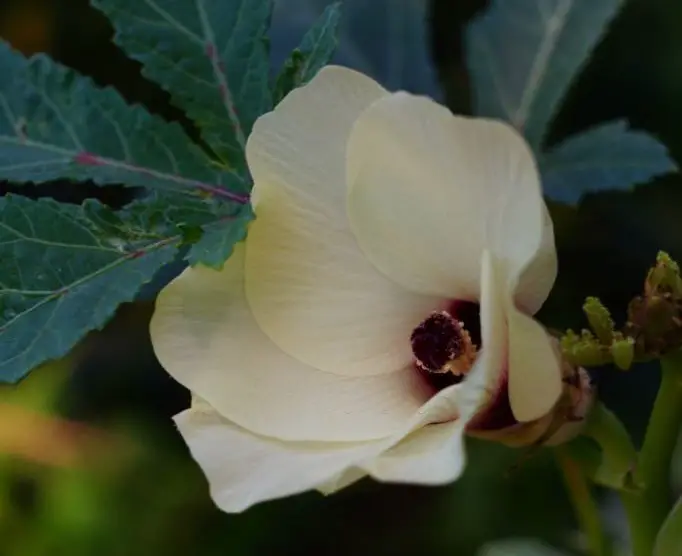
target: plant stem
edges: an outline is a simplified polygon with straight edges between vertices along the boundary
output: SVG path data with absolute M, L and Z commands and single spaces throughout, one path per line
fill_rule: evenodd
M 609 552 L 609 541 L 603 529 L 598 507 L 593 497 L 586 477 L 578 463 L 573 460 L 567 449 L 563 445 L 555 448 L 555 454 L 560 468 L 581 529 L 586 536 L 591 556 L 606 556 Z
M 650 418 L 637 466 L 633 474 L 635 484 L 640 485 L 641 489 L 636 492 L 621 492 L 621 497 L 628 519 L 631 537 L 633 556 L 652 556 L 657 535 L 671 508 L 670 474 L 672 458 L 682 424 L 682 352 L 678 351 L 661 359 L 661 380 L 658 392 Z

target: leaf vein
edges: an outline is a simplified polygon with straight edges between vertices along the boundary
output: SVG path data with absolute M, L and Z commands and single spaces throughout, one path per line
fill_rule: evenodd
M 151 9 L 155 11 L 170 25 L 185 35 L 197 44 L 202 45 L 201 38 L 183 25 L 167 12 L 160 7 L 157 3 L 152 0 L 143 0 Z M 138 16 L 137 18 L 147 23 L 153 23 Z
M 78 150 L 84 151 L 85 149 L 83 145 L 70 122 L 67 120 L 59 107 L 44 91 L 40 90 L 39 94 L 47 106 L 53 111 Z

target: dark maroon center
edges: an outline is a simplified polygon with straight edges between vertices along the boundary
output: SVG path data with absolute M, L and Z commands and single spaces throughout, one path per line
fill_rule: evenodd
M 431 315 L 415 328 L 411 336 L 411 345 L 417 364 L 426 371 L 433 372 L 442 372 L 443 367 L 449 362 L 461 356 L 465 346 L 465 340 L 462 325 L 448 313 L 443 311 Z
M 466 331 L 477 349 L 481 349 L 481 341 L 479 307 L 477 303 L 465 301 L 455 301 L 443 311 L 434 313 L 424 320 L 413 332 L 411 336 L 412 351 L 415 357 L 415 368 L 436 391 L 461 382 L 466 375 L 449 372 L 443 372 L 443 367 L 449 362 L 461 356 L 465 347 L 464 331 Z

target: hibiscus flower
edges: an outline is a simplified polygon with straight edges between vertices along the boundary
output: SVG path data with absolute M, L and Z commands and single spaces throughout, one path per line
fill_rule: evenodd
M 455 480 L 465 467 L 465 434 L 488 436 L 533 425 L 533 440 L 543 431 L 564 390 L 562 365 L 554 342 L 532 315 L 543 305 L 556 276 L 556 258 L 552 224 L 543 201 L 534 157 L 521 135 L 503 122 L 456 116 L 429 98 L 387 91 L 371 79 L 350 69 L 329 66 L 257 121 L 247 143 L 247 159 L 254 182 L 252 204 L 256 219 L 221 271 L 199 266 L 187 269 L 159 294 L 150 332 L 156 354 L 168 373 L 194 393 L 192 407 L 176 416 L 176 425 L 207 477 L 214 501 L 225 511 L 240 511 L 256 503 L 313 489 L 329 493 L 367 475 L 381 481 L 439 485 Z

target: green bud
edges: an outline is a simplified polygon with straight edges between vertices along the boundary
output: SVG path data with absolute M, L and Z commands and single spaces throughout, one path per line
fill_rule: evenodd
M 612 342 L 614 331 L 614 324 L 609 311 L 597 297 L 588 297 L 583 306 L 583 310 L 593 331 L 601 343 L 608 345 Z
M 603 365 L 611 361 L 611 356 L 609 348 L 601 344 L 589 330 L 583 330 L 579 336 L 570 329 L 560 340 L 563 355 L 569 363 L 582 367 L 593 367 Z
M 564 335 L 560 339 L 560 343 L 562 348 L 567 350 L 581 339 L 572 329 L 568 329 Z
M 621 337 L 613 340 L 611 347 L 611 354 L 615 365 L 622 370 L 628 370 L 631 366 L 633 362 L 635 353 L 635 343 L 633 338 L 629 337 Z
M 679 265 L 666 253 L 661 251 L 657 254 L 656 264 L 649 272 L 645 284 L 645 295 L 649 296 L 659 294 L 671 294 L 678 299 L 682 298 L 682 280 L 680 273 Z
M 670 269 L 673 273 L 679 274 L 679 266 L 667 253 L 663 251 L 659 251 L 657 255 L 656 263 L 659 265 L 664 266 Z
M 574 348 L 574 357 L 576 361 L 580 366 L 589 367 L 599 366 L 607 363 L 609 358 L 605 356 L 605 351 L 602 346 L 595 342 L 582 342 Z

